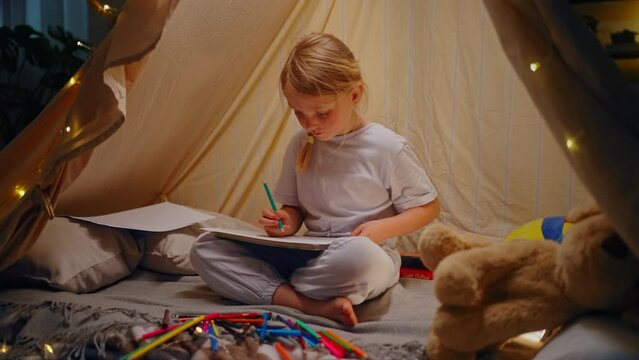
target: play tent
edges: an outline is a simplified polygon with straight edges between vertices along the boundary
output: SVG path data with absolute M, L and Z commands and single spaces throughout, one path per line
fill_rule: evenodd
M 443 213 L 438 220 L 463 231 L 501 238 L 522 223 L 544 216 L 561 215 L 575 205 L 595 198 L 634 252 L 639 255 L 639 205 L 638 178 L 639 133 L 636 95 L 586 28 L 563 1 L 450 1 L 446 0 L 412 1 L 143 1 L 128 0 L 112 32 L 77 75 L 30 127 L 0 153 L 0 255 L 0 268 L 6 268 L 27 252 L 51 216 L 105 214 L 168 200 L 183 205 L 218 212 L 252 223 L 267 204 L 259 179 L 276 182 L 286 143 L 299 126 L 278 91 L 278 74 L 289 49 L 300 36 L 312 31 L 331 32 L 346 42 L 359 59 L 370 94 L 365 116 L 403 134 L 412 144 L 439 191 Z M 406 250 L 414 249 L 417 233 L 401 239 Z

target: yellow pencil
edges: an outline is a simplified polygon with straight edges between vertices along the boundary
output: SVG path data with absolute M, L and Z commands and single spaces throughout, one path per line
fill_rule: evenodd
M 176 336 L 185 330 L 197 324 L 203 320 L 207 316 L 203 315 L 195 318 L 189 321 L 167 333 L 159 337 L 154 341 L 135 350 L 121 357 L 120 360 L 134 360 L 139 358 L 153 349 L 158 346 L 164 343 L 170 339 Z
M 216 325 L 215 326 L 215 321 L 213 320 L 211 320 L 210 323 L 214 331 L 215 336 L 219 337 L 220 335 L 219 331 Z

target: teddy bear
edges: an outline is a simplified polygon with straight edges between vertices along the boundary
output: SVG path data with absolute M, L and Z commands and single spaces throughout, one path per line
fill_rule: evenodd
M 425 266 L 434 270 L 434 292 L 441 304 L 436 312 L 426 341 L 425 352 L 432 360 L 457 359 L 474 359 L 477 352 L 526 332 L 554 328 L 588 311 L 636 309 L 639 298 L 639 262 L 594 203 L 572 209 L 566 216 L 566 221 L 574 224 L 564 235 L 563 243 L 543 240 L 517 239 L 510 241 L 494 241 L 480 236 L 458 233 L 441 224 L 433 224 L 422 232 L 419 242 L 420 257 Z

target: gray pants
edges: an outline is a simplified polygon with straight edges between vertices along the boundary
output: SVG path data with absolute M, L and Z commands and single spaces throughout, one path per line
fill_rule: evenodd
M 309 251 L 258 245 L 222 239 L 208 233 L 200 236 L 190 252 L 190 259 L 193 266 L 207 285 L 217 293 L 227 298 L 249 304 L 271 304 L 274 292 L 282 283 L 288 283 L 298 292 L 308 297 L 318 300 L 325 300 L 340 296 L 346 297 L 355 305 L 379 295 L 397 282 L 399 278 L 400 256 L 394 245 L 395 240 L 389 240 L 378 246 L 366 237 L 345 237 L 335 239 L 325 251 Z

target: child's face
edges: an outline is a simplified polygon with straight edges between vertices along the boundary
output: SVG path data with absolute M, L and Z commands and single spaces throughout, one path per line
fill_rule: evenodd
M 354 111 L 354 105 L 359 99 L 361 95 L 361 91 L 360 87 L 356 87 L 352 92 L 339 96 L 332 95 L 318 96 L 307 95 L 298 92 L 288 84 L 284 87 L 283 92 L 287 100 L 289 105 L 293 110 L 301 126 L 319 140 L 324 141 L 329 140 L 338 135 L 342 135 L 353 131 L 358 123 L 357 120 L 357 115 Z

